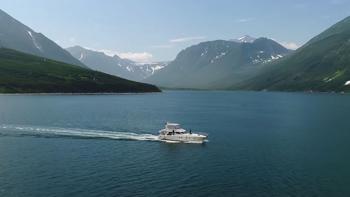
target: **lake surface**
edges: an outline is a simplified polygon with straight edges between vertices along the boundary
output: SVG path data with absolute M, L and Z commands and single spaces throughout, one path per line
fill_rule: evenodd
M 350 196 L 350 95 L 252 92 L 225 92 L 167 91 L 163 93 L 147 94 L 107 95 L 77 95 L 73 96 L 47 95 L 0 95 L 0 196 L 165 196 Z M 203 145 L 193 144 L 167 144 L 156 140 L 157 131 L 164 126 L 166 121 L 180 122 L 185 128 L 209 133 L 209 142 Z

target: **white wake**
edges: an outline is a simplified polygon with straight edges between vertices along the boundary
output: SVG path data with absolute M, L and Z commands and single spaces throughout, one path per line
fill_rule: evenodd
M 32 126 L 10 125 L 0 125 L 0 135 L 18 136 L 25 135 L 29 136 L 46 137 L 65 137 L 88 138 L 101 138 L 119 140 L 126 140 L 149 141 L 159 141 L 158 136 L 150 134 L 140 134 L 129 132 L 120 132 L 112 131 L 96 130 L 82 129 L 70 128 L 48 127 Z

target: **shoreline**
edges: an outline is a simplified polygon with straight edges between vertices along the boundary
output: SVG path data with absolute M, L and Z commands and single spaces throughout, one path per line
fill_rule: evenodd
M 46 95 L 58 95 L 67 96 L 90 95 L 97 95 L 95 96 L 102 95 L 127 95 L 150 94 L 158 94 L 163 92 L 134 92 L 116 93 L 111 93 L 105 92 L 107 93 L 0 93 L 0 96 L 14 96 L 19 95 L 17 96 L 24 95 L 30 95 L 37 96 L 41 95 L 45 96 Z
M 235 89 L 228 90 L 222 89 L 181 89 L 170 89 L 164 88 L 166 89 L 160 89 L 163 91 L 183 91 L 202 92 L 257 92 L 276 93 L 294 93 L 311 94 L 309 95 L 316 94 L 334 94 L 345 95 L 349 95 L 350 93 L 350 92 L 346 92 L 342 91 L 341 92 L 331 91 L 308 91 L 310 90 L 304 91 L 306 90 L 298 91 L 290 91 L 272 90 L 247 90 L 241 89 L 243 90 Z
M 310 95 L 320 94 L 327 95 L 350 95 L 350 92 L 332 92 L 310 91 L 282 91 L 256 90 L 213 90 L 183 89 L 161 89 L 161 91 L 159 92 L 135 92 L 113 93 L 109 92 L 93 93 L 0 93 L 0 96 L 19 96 L 23 95 L 34 96 L 56 96 L 54 95 L 61 96 L 77 96 L 82 95 L 80 96 L 89 95 L 93 96 L 104 95 L 133 95 L 154 94 L 158 94 L 166 92 L 176 91 L 195 92 L 240 92 L 271 93 L 296 93 Z

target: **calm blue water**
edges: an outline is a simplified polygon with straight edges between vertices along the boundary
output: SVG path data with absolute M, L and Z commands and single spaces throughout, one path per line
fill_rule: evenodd
M 349 157 L 350 145 L 350 95 L 286 93 L 240 92 L 210 92 L 170 91 L 165 93 L 132 95 L 39 96 L 29 95 L 14 96 L 4 95 L 0 96 L 0 196 L 158 196 L 350 196 L 350 161 Z M 210 133 L 209 142 L 203 145 L 193 144 L 169 144 L 153 141 L 152 137 L 168 120 L 182 123 L 185 128 Z

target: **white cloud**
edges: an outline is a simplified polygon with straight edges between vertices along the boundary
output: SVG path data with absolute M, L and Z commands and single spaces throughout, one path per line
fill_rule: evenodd
M 151 62 L 151 61 L 153 57 L 154 56 L 150 53 L 146 52 L 137 53 L 131 52 L 125 52 L 123 53 L 118 53 L 117 55 L 122 58 L 131 60 L 137 62 L 144 63 Z
M 118 55 L 118 52 L 113 50 L 105 49 L 96 49 L 98 50 L 94 49 L 90 49 L 90 50 L 99 51 L 97 52 L 102 52 L 106 55 L 113 57 L 113 56 Z
M 299 48 L 300 47 L 297 43 L 291 42 L 281 42 L 281 43 L 285 48 L 295 50 Z
M 106 49 L 97 49 L 86 47 L 82 47 L 89 50 L 100 52 L 103 52 L 104 54 L 112 57 L 116 55 L 120 57 L 120 58 L 127 59 L 140 63 L 147 63 L 152 62 L 153 55 L 151 53 L 145 52 L 119 52 L 114 50 Z
M 75 44 L 76 43 L 76 39 L 74 37 L 70 37 L 69 40 L 70 43 Z
M 255 20 L 254 18 L 243 18 L 235 20 L 236 23 L 244 23 L 249 22 Z
M 161 45 L 152 45 L 151 48 L 157 48 L 162 49 L 173 48 L 173 45 L 169 44 L 165 44 Z
M 154 45 L 149 46 L 152 48 L 161 49 L 169 49 L 175 47 L 176 45 L 177 44 L 189 42 L 198 41 L 206 39 L 206 36 L 191 36 L 187 37 L 180 37 L 168 40 L 168 42 L 164 44 Z
M 198 40 L 202 40 L 206 38 L 205 36 L 195 36 L 193 37 L 185 37 L 177 38 L 169 40 L 170 43 L 180 43 L 194 41 Z

